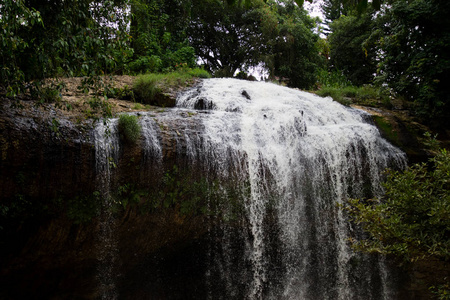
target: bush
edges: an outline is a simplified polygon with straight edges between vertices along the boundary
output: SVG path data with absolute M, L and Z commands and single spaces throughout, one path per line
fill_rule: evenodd
M 379 253 L 387 255 L 393 255 L 405 262 L 412 262 L 420 260 L 433 260 L 444 262 L 450 260 L 450 152 L 442 148 L 435 158 L 430 159 L 430 165 L 424 164 L 417 164 L 402 172 L 396 171 L 390 171 L 387 180 L 384 185 L 385 193 L 384 197 L 368 200 L 351 199 L 345 208 L 354 222 L 360 225 L 367 235 L 361 239 L 352 239 L 353 247 L 357 250 L 372 253 Z M 444 277 L 441 283 L 447 284 L 447 288 L 443 288 L 439 291 L 440 295 L 449 295 L 448 282 Z
M 121 114 L 119 118 L 119 133 L 122 139 L 132 144 L 136 143 L 139 138 L 141 134 L 141 127 L 138 122 L 138 117 L 134 115 Z
M 133 89 L 136 99 L 143 103 L 153 103 L 157 94 L 161 92 L 161 91 L 157 84 L 163 78 L 163 74 L 147 74 L 145 75 L 138 76 L 133 86 Z
M 329 87 L 325 87 L 321 89 L 317 91 L 316 90 L 316 94 L 322 97 L 329 97 L 333 98 L 333 100 L 338 102 L 344 105 L 350 105 L 351 103 L 352 102 L 348 99 L 345 99 L 343 95 L 342 90 L 338 88 Z
M 371 86 L 361 86 L 363 87 L 348 86 L 340 88 L 327 86 L 329 87 L 324 87 L 316 92 L 317 95 L 324 97 L 330 96 L 336 101 L 344 105 L 357 104 L 369 106 L 373 106 L 377 107 L 382 106 L 389 108 L 391 107 L 389 93 L 384 89 Z
M 318 71 L 317 81 L 319 86 L 324 88 L 327 87 L 340 88 L 344 88 L 352 85 L 350 81 L 344 76 L 342 72 L 336 69 L 329 71 L 325 69 L 322 69 Z
M 161 70 L 162 65 L 162 61 L 160 57 L 155 55 L 151 55 L 153 56 L 143 56 L 129 63 L 128 67 L 130 71 L 136 74 L 138 73 L 157 72 Z
M 188 74 L 194 77 L 201 78 L 211 78 L 211 74 L 207 71 L 203 69 L 199 68 L 194 68 L 196 69 L 190 69 L 188 72 Z

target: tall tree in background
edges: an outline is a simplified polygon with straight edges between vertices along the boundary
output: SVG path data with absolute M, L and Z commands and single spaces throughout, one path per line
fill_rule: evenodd
M 319 36 L 313 32 L 316 25 L 316 21 L 308 16 L 305 10 L 290 1 L 277 4 L 278 23 L 275 40 L 273 43 L 273 67 L 272 74 L 276 76 L 288 78 L 288 86 L 307 89 L 312 87 L 316 82 L 316 75 L 318 70 L 324 63 L 323 58 L 319 54 L 318 42 Z
M 321 9 L 325 18 L 323 20 L 326 25 L 326 27 L 329 27 L 332 22 L 338 19 L 343 15 L 347 15 L 347 14 L 350 10 L 346 4 L 346 3 L 341 0 L 324 0 L 321 4 Z M 329 33 L 329 29 L 325 29 L 327 34 Z
M 450 2 L 434 0 L 397 0 L 383 12 L 378 20 L 384 34 L 380 41 L 381 47 L 380 75 L 377 80 L 387 83 L 397 94 L 404 96 L 408 100 L 414 103 L 414 110 L 418 116 L 441 123 L 448 123 L 450 99 Z
M 215 0 L 194 0 L 191 23 L 188 32 L 191 44 L 205 64 L 206 68 L 217 75 L 224 76 L 233 76 L 237 69 L 244 70 L 260 63 L 264 63 L 272 77 L 282 77 L 288 80 L 288 84 L 293 87 L 308 88 L 314 84 L 316 79 L 315 73 L 321 61 L 316 43 L 319 35 L 313 33 L 316 23 L 307 15 L 306 11 L 291 1 L 268 2 L 256 1 L 242 5 L 236 4 L 229 5 Z
M 355 85 L 359 85 L 371 83 L 377 70 L 377 54 L 373 34 L 375 31 L 375 24 L 372 18 L 372 14 L 368 11 L 359 15 L 355 11 L 351 14 L 342 16 L 330 24 L 332 33 L 328 37 L 330 48 L 330 66 L 339 70 Z
M 48 1 L 40 0 L 5 0 L 0 7 L 0 19 L 1 39 L 0 58 L 2 62 L 1 77 L 1 86 L 6 89 L 8 95 L 13 96 L 24 91 L 25 83 L 32 81 L 37 84 L 43 79 L 56 76 L 95 76 L 117 69 L 120 62 L 117 58 L 125 56 L 128 49 L 126 29 L 127 24 L 126 9 L 127 1 L 87 0 Z
M 132 0 L 131 7 L 132 18 L 131 25 L 132 47 L 134 51 L 133 61 L 129 64 L 132 72 L 156 72 L 169 69 L 184 63 L 191 67 L 195 66 L 196 62 L 194 49 L 188 45 L 188 41 L 185 29 L 189 23 L 190 19 L 190 1 L 159 0 Z
M 244 69 L 248 67 L 256 65 L 259 61 L 260 53 L 267 52 L 263 39 L 261 29 L 261 16 L 258 9 L 264 4 L 258 1 L 244 5 L 238 3 L 232 4 L 225 2 L 214 0 L 192 0 L 192 17 L 188 32 L 190 43 L 195 49 L 197 54 L 208 71 L 225 76 L 233 76 L 237 69 Z

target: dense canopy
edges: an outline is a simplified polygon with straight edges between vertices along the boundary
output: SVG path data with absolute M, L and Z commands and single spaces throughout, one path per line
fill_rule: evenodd
M 448 118 L 450 53 L 450 4 L 445 1 L 429 0 L 353 1 L 327 0 L 321 2 L 325 20 L 322 26 L 319 19 L 311 18 L 300 5 L 303 1 L 290 0 L 276 1 L 249 0 L 244 1 L 194 0 L 73 0 L 61 1 L 39 0 L 6 0 L 0 5 L 1 51 L 1 87 L 5 95 L 12 97 L 24 92 L 31 92 L 38 96 L 43 93 L 39 87 L 44 78 L 80 76 L 91 78 L 105 74 L 133 74 L 149 72 L 166 72 L 182 67 L 194 67 L 199 64 L 215 76 L 234 76 L 239 72 L 247 72 L 256 66 L 264 68 L 270 78 L 285 81 L 289 86 L 307 89 L 319 88 L 329 85 L 332 77 L 353 86 L 370 85 L 386 90 L 394 97 L 400 97 L 409 103 L 410 110 L 417 116 L 435 125 L 444 124 Z M 86 80 L 86 84 L 93 84 L 96 80 Z

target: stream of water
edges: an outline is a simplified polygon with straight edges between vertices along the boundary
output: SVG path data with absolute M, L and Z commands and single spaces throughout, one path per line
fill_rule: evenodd
M 340 105 L 330 98 L 322 98 L 309 93 L 268 83 L 243 81 L 234 79 L 207 79 L 199 86 L 181 95 L 177 100 L 176 112 L 204 111 L 201 117 L 202 131 L 186 130 L 176 134 L 185 142 L 184 153 L 192 162 L 205 166 L 205 171 L 236 187 L 231 190 L 224 185 L 222 192 L 238 196 L 242 203 L 220 205 L 221 224 L 209 233 L 211 241 L 205 277 L 209 291 L 203 298 L 220 299 L 393 299 L 394 291 L 391 286 L 394 281 L 383 259 L 354 253 L 348 245 L 348 237 L 358 231 L 350 225 L 339 206 L 350 197 L 368 197 L 381 194 L 382 172 L 389 167 L 403 168 L 407 165 L 405 155 L 382 138 L 366 112 Z M 163 159 L 158 127 L 154 118 L 144 115 L 139 119 L 143 128 L 145 153 L 159 161 Z M 100 158 L 108 166 L 108 158 L 117 154 L 101 146 L 107 142 L 98 137 L 98 151 L 105 153 Z M 118 146 L 113 142 L 108 142 L 116 152 Z M 114 130 L 108 137 L 116 136 Z M 108 184 L 107 179 L 102 179 L 103 184 Z
M 268 83 L 243 81 L 232 79 L 211 79 L 204 82 L 202 86 L 183 95 L 178 100 L 178 107 L 189 109 L 208 108 L 212 111 L 204 117 L 205 130 L 202 143 L 197 145 L 196 159 L 206 162 L 220 172 L 222 177 L 239 182 L 248 182 L 249 192 L 244 188 L 242 193 L 245 205 L 244 220 L 250 228 L 238 238 L 234 234 L 226 238 L 242 240 L 244 257 L 241 264 L 233 265 L 232 252 L 226 249 L 232 241 L 224 240 L 222 262 L 212 262 L 212 266 L 221 265 L 217 269 L 222 279 L 228 282 L 224 299 L 238 294 L 239 281 L 248 283 L 243 292 L 248 299 L 386 299 L 390 297 L 389 279 L 383 262 L 352 252 L 347 243 L 351 229 L 339 207 L 347 198 L 378 195 L 382 192 L 380 185 L 383 170 L 388 167 L 404 167 L 406 163 L 405 155 L 382 138 L 366 113 L 358 110 L 343 106 L 329 98 L 322 98 L 312 94 Z

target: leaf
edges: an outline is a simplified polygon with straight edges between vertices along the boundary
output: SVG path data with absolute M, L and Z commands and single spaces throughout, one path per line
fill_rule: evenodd
M 295 3 L 300 7 L 302 7 L 304 2 L 304 0 L 295 0 Z

